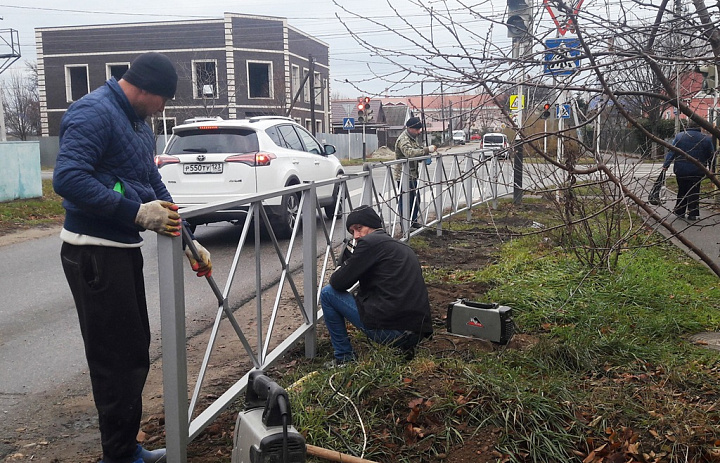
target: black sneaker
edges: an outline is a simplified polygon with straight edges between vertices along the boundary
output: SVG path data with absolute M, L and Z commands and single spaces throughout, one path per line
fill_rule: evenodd
M 687 218 L 688 221 L 695 221 L 699 220 L 699 215 L 694 215 L 692 216 L 688 215 Z

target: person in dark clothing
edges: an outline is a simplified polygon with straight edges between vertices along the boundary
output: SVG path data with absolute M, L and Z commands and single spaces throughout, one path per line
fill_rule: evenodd
M 365 333 L 372 341 L 397 347 L 405 353 L 407 358 L 412 358 L 416 345 L 433 332 L 428 294 L 419 261 L 415 253 L 408 245 L 389 236 L 382 228 L 382 221 L 376 212 L 366 205 L 351 211 L 346 222 L 347 228 L 357 242 L 354 250 L 330 277 L 330 283 L 321 290 L 321 302 L 325 323 L 328 329 L 334 350 L 335 363 L 340 364 L 356 359 L 348 335 L 346 325 L 347 320 Z M 356 297 L 347 291 L 359 282 L 359 289 Z
M 165 449 L 148 451 L 136 443 L 142 412 L 142 393 L 149 369 L 150 332 L 144 284 L 141 231 L 148 230 L 168 236 L 180 236 L 181 224 L 178 209 L 164 185 L 153 159 L 155 145 L 153 132 L 145 121 L 148 116 L 162 111 L 167 100 L 174 97 L 178 75 L 168 57 L 157 53 L 145 53 L 136 58 L 121 80 L 110 78 L 104 85 L 72 104 L 61 120 L 60 148 L 53 177 L 54 190 L 64 198 L 66 217 L 60 236 L 62 265 L 76 306 L 87 359 L 95 404 L 98 412 L 104 463 L 153 463 L 165 460 Z M 198 276 L 210 275 L 212 267 L 209 254 L 197 241 L 193 241 L 201 260 L 196 262 L 189 250 L 185 252 Z
M 436 152 L 437 149 L 435 145 L 423 146 L 421 134 L 423 129 L 423 124 L 420 118 L 416 117 L 410 117 L 405 124 L 406 128 L 397 139 L 395 146 L 395 154 L 397 160 L 422 156 Z M 420 228 L 421 226 L 417 221 L 420 204 L 420 191 L 418 190 L 419 166 L 417 161 L 409 161 L 409 207 L 411 214 L 411 228 Z M 402 164 L 395 165 L 395 178 L 398 183 L 398 186 L 403 187 L 400 185 L 402 170 Z M 398 202 L 398 210 L 400 218 L 404 218 L 403 213 L 402 192 Z
M 708 168 L 714 153 L 714 149 L 711 137 L 702 134 L 700 128 L 696 122 L 689 120 L 685 131 L 677 134 L 672 143 L 678 150 L 670 149 L 665 158 L 662 169 L 666 171 L 674 160 L 674 171 L 678 185 L 677 200 L 673 211 L 675 215 L 684 219 L 687 210 L 687 220 L 694 221 L 699 219 L 699 203 L 701 182 L 706 173 L 701 166 Z

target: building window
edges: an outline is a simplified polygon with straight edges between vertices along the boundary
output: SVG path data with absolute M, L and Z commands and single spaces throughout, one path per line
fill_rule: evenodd
M 248 62 L 247 64 L 248 98 L 272 98 L 272 62 Z
M 171 135 L 173 127 L 176 125 L 176 117 L 161 118 L 163 117 L 158 117 L 154 119 L 154 133 L 157 135 L 165 135 L 163 134 Z
M 303 88 L 303 102 L 309 103 L 310 101 L 310 96 L 309 79 L 306 79 Z M 303 69 L 303 79 L 307 78 L 308 73 L 308 69 Z
M 315 105 L 321 108 L 323 99 L 322 100 L 323 87 L 320 73 L 314 73 L 314 87 Z
M 311 119 L 305 119 L 304 127 L 309 131 L 313 130 L 312 129 L 312 123 Z
M 129 63 L 106 63 L 106 79 L 110 79 L 112 77 L 119 81 L 123 76 L 125 72 L 129 69 Z
M 72 66 L 65 66 L 66 96 L 66 101 L 69 102 L 77 101 L 85 95 L 89 93 L 89 88 L 88 65 L 74 65 Z
M 294 98 L 300 88 L 301 79 L 300 76 L 300 68 L 296 65 L 292 65 L 291 70 L 291 84 L 292 98 Z
M 316 134 L 322 132 L 322 122 L 321 120 L 317 120 L 315 121 L 316 125 Z
M 217 75 L 217 60 L 192 60 L 193 74 L 193 96 L 195 99 L 208 98 L 217 98 L 218 94 Z

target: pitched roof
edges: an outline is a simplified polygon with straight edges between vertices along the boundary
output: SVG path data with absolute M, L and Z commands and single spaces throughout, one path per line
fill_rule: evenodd
M 408 117 L 408 106 L 404 104 L 383 104 L 383 110 L 388 126 L 393 127 L 403 127 L 405 122 Z

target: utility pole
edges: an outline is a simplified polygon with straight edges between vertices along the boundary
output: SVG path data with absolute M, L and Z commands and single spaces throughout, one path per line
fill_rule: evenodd
M 421 117 L 422 122 L 425 141 L 425 145 L 429 147 L 428 136 L 428 131 L 426 125 L 425 115 L 424 108 L 424 83 L 422 80 L 420 84 L 421 96 L 420 94 L 421 101 L 420 105 Z
M 452 99 L 449 103 L 449 120 L 448 131 L 449 139 L 452 144 L 454 144 L 452 136 L 453 128 L 454 128 L 453 121 L 453 116 Z
M 0 74 L 8 68 L 21 57 L 19 40 L 18 35 L 18 31 L 13 29 L 0 30 L 0 40 L 4 41 L 6 45 L 10 45 L 10 49 L 9 53 L 3 54 L 0 55 L 0 60 L 4 59 L 4 61 L 0 67 Z M 0 91 L 0 141 L 7 141 L 4 108 L 2 101 L 1 89 Z M 0 21 L 4 18 L 0 17 Z M 5 36 L 9 33 L 9 37 Z
M 314 137 L 316 134 L 316 125 L 315 120 L 316 116 L 315 111 L 315 104 L 316 94 L 314 74 L 315 64 L 314 58 L 310 55 L 308 55 L 309 67 L 309 76 L 308 74 L 310 93 L 310 108 L 311 132 Z
M 520 62 L 520 58 L 525 56 L 525 49 L 529 42 L 529 35 L 532 29 L 532 0 L 507 0 L 507 17 L 506 22 L 508 29 L 508 37 L 512 38 L 512 56 L 515 63 L 520 63 L 521 69 L 518 80 L 517 94 L 518 102 L 517 119 L 516 123 L 517 131 L 513 146 L 514 150 L 513 162 L 514 178 L 513 203 L 521 204 L 523 192 L 522 186 L 523 180 L 523 149 L 521 133 L 523 126 L 524 89 L 523 84 L 525 77 L 524 67 Z
M 444 100 L 444 94 L 443 83 L 441 80 L 440 84 L 441 98 L 441 117 L 443 124 L 443 129 L 441 143 L 444 143 L 445 139 L 446 130 Z

